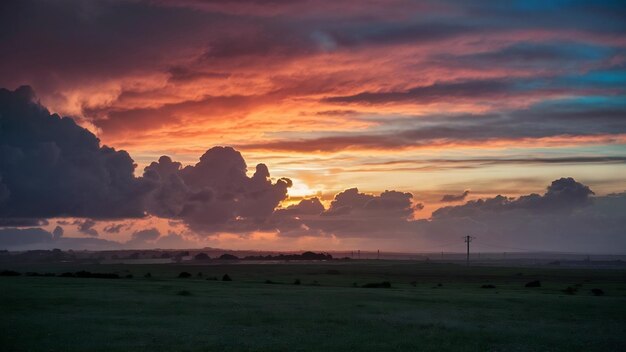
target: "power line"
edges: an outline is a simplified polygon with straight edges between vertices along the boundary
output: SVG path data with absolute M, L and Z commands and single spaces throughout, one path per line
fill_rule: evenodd
M 467 244 L 467 250 L 466 265 L 469 266 L 470 247 L 470 243 L 475 237 L 469 235 L 465 235 L 467 236 L 464 236 L 464 240 Z

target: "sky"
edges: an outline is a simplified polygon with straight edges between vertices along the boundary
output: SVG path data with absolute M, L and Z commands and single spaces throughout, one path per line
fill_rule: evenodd
M 10 0 L 0 2 L 0 185 L 0 248 L 106 248 L 203 247 L 281 250 L 317 249 L 321 250 L 462 251 L 462 235 L 472 234 L 483 251 L 522 250 L 626 253 L 626 6 L 623 1 L 433 1 L 141 0 Z

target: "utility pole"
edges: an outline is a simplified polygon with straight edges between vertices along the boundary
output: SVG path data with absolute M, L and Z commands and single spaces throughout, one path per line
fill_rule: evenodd
M 467 236 L 464 236 L 464 240 L 467 244 L 467 252 L 466 261 L 466 265 L 469 266 L 470 247 L 470 242 L 475 238 L 467 234 Z

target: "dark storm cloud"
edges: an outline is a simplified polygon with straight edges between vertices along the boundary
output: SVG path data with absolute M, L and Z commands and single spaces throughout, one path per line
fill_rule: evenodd
M 124 229 L 130 228 L 130 225 L 126 224 L 118 224 L 114 223 L 106 226 L 105 226 L 103 230 L 108 233 L 120 233 L 121 230 Z
M 95 220 L 90 219 L 87 219 L 83 220 L 77 220 L 72 223 L 77 226 L 78 230 L 82 233 L 90 236 L 97 237 L 99 234 L 97 230 L 93 228 L 96 224 Z
M 12 250 L 45 249 L 60 248 L 58 249 L 93 250 L 120 249 L 120 243 L 96 238 L 75 238 L 63 237 L 63 229 L 58 226 L 51 233 L 41 228 L 28 228 L 24 229 L 12 228 L 0 228 L 0 248 Z
M 301 201 L 296 205 L 277 210 L 269 221 L 266 229 L 277 229 L 282 236 L 318 236 L 335 235 L 339 237 L 359 237 L 363 238 L 396 237 L 405 237 L 410 234 L 411 219 L 413 212 L 423 208 L 422 203 L 412 204 L 413 194 L 395 191 L 386 191 L 378 195 L 361 193 L 355 187 L 336 194 L 327 211 L 317 198 L 307 199 Z
M 441 208 L 433 213 L 432 219 L 416 222 L 416 231 L 425 239 L 440 243 L 450 239 L 455 240 L 461 236 L 471 234 L 478 239 L 472 244 L 486 251 L 516 251 L 523 250 L 556 251 L 619 252 L 626 246 L 626 238 L 623 231 L 626 225 L 626 193 L 596 197 L 592 197 L 593 192 L 586 186 L 570 178 L 564 178 L 554 181 L 543 195 L 531 194 L 513 198 L 500 195 L 492 198 L 470 201 L 463 205 Z
M 148 229 L 140 230 L 135 232 L 131 234 L 131 239 L 125 243 L 126 246 L 133 247 L 143 247 L 152 245 L 160 236 L 160 232 L 155 228 L 150 228 Z
M 578 136 L 617 135 L 626 133 L 626 107 L 622 102 L 615 103 L 609 102 L 604 106 L 571 99 L 539 103 L 528 108 L 497 113 L 419 116 L 414 118 L 406 118 L 401 121 L 393 121 L 377 120 L 384 131 L 379 132 L 339 133 L 330 136 L 308 139 L 290 139 L 240 145 L 240 149 L 277 150 L 305 152 L 316 151 L 334 152 L 349 149 L 397 149 L 435 145 L 484 142 L 501 139 L 538 138 L 561 136 L 574 137 Z
M 51 242 L 53 237 L 51 233 L 40 228 L 16 229 L 18 228 L 5 228 L 0 230 L 0 248 L 7 248 L 19 246 L 28 245 Z
M 31 227 L 44 226 L 48 224 L 48 222 L 46 219 L 30 218 L 0 218 L 0 227 Z M 0 200 L 0 204 L 2 203 Z
M 272 183 L 267 167 L 263 164 L 258 164 L 252 177 L 246 176 L 247 166 L 240 153 L 229 147 L 214 147 L 207 151 L 196 165 L 182 168 L 180 163 L 174 162 L 168 157 L 161 157 L 158 162 L 154 162 L 144 170 L 144 178 L 158 183 L 159 187 L 151 196 L 148 208 L 151 213 L 158 215 L 182 220 L 192 228 L 200 232 L 227 229 L 233 226 L 242 229 L 253 230 L 273 213 L 278 204 L 287 197 L 287 190 L 291 185 L 291 180 L 282 178 Z
M 444 195 L 441 199 L 441 202 L 456 202 L 465 200 L 465 198 L 469 195 L 470 191 L 466 189 L 463 193 L 459 194 L 448 194 Z
M 14 92 L 0 88 L 0 173 L 6 194 L 0 202 L 0 219 L 33 219 L 57 217 L 88 217 L 96 219 L 104 218 L 139 217 L 144 216 L 142 196 L 149 190 L 145 182 L 132 176 L 135 166 L 128 153 L 100 145 L 99 141 L 92 133 L 77 125 L 72 119 L 51 114 L 42 106 L 35 102 L 34 93 L 29 87 L 21 87 Z
M 60 84 L 59 76 L 68 81 L 82 80 L 86 76 L 92 79 L 144 71 L 149 68 L 157 68 L 166 57 L 165 48 L 183 50 L 197 40 L 201 40 L 203 23 L 208 20 L 219 20 L 208 14 L 199 14 L 183 8 L 165 9 L 151 6 L 135 1 L 53 1 L 7 0 L 0 3 L 0 38 L 4 46 L 11 49 L 0 52 L 0 75 L 12 85 L 23 83 L 36 84 L 38 89 Z M 185 37 L 185 42 L 180 41 L 180 37 Z
M 567 85 L 558 80 L 550 78 L 537 77 L 532 79 L 526 78 L 518 78 L 514 79 L 506 78 L 437 82 L 430 85 L 416 87 L 402 91 L 365 92 L 348 96 L 341 96 L 327 97 L 322 101 L 332 103 L 356 103 L 368 105 L 396 103 L 406 103 L 427 104 L 431 103 L 469 100 L 478 101 L 482 99 L 490 99 L 514 96 L 519 98 L 553 94 L 572 95 L 587 94 L 595 88 L 601 94 L 611 93 L 610 89 L 601 90 L 601 86 L 596 86 L 582 81 L 576 86 Z M 617 89 L 624 95 L 624 89 Z
M 462 205 L 438 208 L 430 219 L 414 220 L 408 215 L 412 212 L 409 193 L 385 192 L 379 196 L 364 194 L 353 188 L 339 193 L 328 210 L 318 214 L 319 207 L 310 212 L 291 212 L 278 210 L 272 219 L 273 225 L 282 236 L 335 236 L 339 238 L 357 238 L 403 240 L 407 247 L 415 244 L 415 250 L 433 249 L 438 250 L 441 243 L 459 243 L 455 250 L 462 250 L 461 236 L 469 234 L 477 237 L 473 246 L 485 251 L 514 251 L 525 250 L 619 252 L 626 244 L 626 238 L 623 231 L 626 225 L 626 193 L 595 197 L 589 187 L 571 178 L 562 178 L 552 182 L 543 194 L 529 194 L 514 198 L 500 195 L 496 197 L 469 201 Z M 302 203 L 306 209 L 316 202 L 314 198 L 311 202 L 303 201 L 291 209 L 298 209 Z M 420 209 L 419 204 L 412 209 Z
M 500 195 L 493 198 L 476 200 L 470 201 L 463 205 L 457 206 L 450 206 L 437 209 L 433 214 L 433 218 L 459 217 L 472 216 L 483 211 L 492 212 L 502 212 L 510 210 L 524 209 L 535 212 L 570 210 L 591 204 L 591 196 L 594 194 L 589 187 L 576 181 L 572 178 L 562 178 L 552 182 L 543 195 L 535 194 L 525 195 L 515 199 L 508 198 Z

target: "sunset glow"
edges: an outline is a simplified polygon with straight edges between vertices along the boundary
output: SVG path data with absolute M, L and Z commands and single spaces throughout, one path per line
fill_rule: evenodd
M 536 1 L 489 2 L 439 1 L 156 1 L 17 2 L 2 11 L 3 51 L 0 61 L 0 86 L 5 88 L 5 103 L 39 104 L 53 114 L 67 116 L 97 137 L 102 144 L 128 153 L 136 167 L 131 171 L 134 181 L 151 183 L 140 202 L 151 202 L 159 188 L 158 205 L 101 213 L 79 202 L 30 213 L 8 202 L 0 216 L 9 224 L 32 218 L 48 232 L 61 225 L 67 237 L 90 237 L 80 225 L 86 219 L 95 221 L 91 237 L 118 242 L 128 241 L 136 231 L 154 227 L 161 238 L 170 235 L 184 245 L 266 248 L 269 242 L 277 248 L 371 248 L 428 250 L 441 239 L 456 235 L 455 221 L 447 219 L 445 229 L 436 224 L 435 212 L 443 207 L 463 206 L 466 202 L 503 196 L 543 195 L 552 182 L 566 177 L 590 188 L 600 203 L 626 190 L 626 26 L 623 3 L 607 1 L 597 3 Z M 285 216 L 305 205 L 330 213 L 337 194 L 353 188 L 384 203 L 386 189 L 391 203 L 380 208 L 400 206 L 393 214 L 351 212 L 335 217 L 310 213 Z M 0 186 L 7 184 L 9 202 L 19 195 L 37 203 L 18 183 L 6 153 L 0 174 Z M 211 179 L 199 175 L 212 167 L 241 167 L 238 151 L 245 162 L 243 173 Z M 608 251 L 626 243 L 624 238 L 599 239 L 595 250 Z M 232 146 L 233 152 L 217 150 L 206 167 L 199 158 L 214 146 Z M 559 248 L 549 240 L 529 239 L 527 246 Z M 495 236 L 501 226 L 475 229 Z M 227 197 L 229 204 L 197 204 Z M 172 171 L 183 180 L 167 184 Z M 14 93 L 20 86 L 29 86 L 29 92 Z M 46 137 L 36 143 L 49 142 L 58 137 Z M 154 163 L 166 154 L 168 163 Z M 159 245 L 155 237 L 145 245 Z

